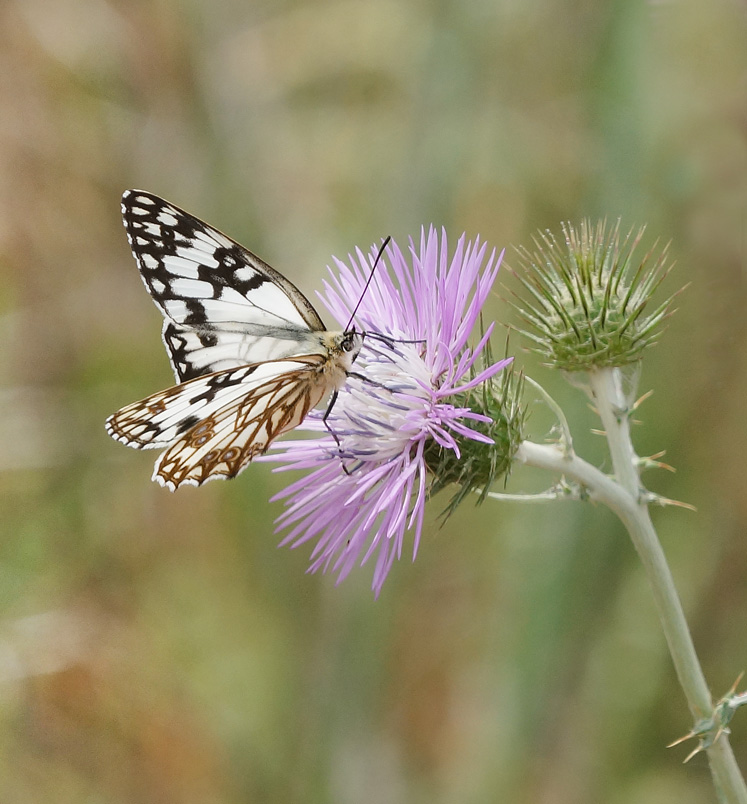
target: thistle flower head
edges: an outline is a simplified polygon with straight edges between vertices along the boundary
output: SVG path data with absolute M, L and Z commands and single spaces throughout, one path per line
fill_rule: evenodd
M 621 238 L 619 221 L 610 230 L 603 221 L 594 226 L 588 221 L 583 221 L 578 229 L 569 223 L 562 225 L 563 243 L 546 231 L 534 238 L 535 248 L 531 251 L 522 247 L 517 250 L 521 270 L 517 274 L 525 290 L 524 296 L 515 306 L 526 325 L 519 331 L 530 340 L 532 350 L 541 356 L 547 365 L 569 371 L 628 365 L 639 360 L 643 351 L 657 340 L 662 324 L 670 312 L 673 295 L 657 305 L 651 300 L 669 270 L 666 246 L 657 255 L 653 248 L 638 261 L 633 256 L 644 232 L 642 228 Z
M 282 543 L 294 546 L 313 540 L 311 571 L 333 569 L 342 580 L 357 563 L 375 560 L 373 587 L 377 595 L 395 559 L 401 558 L 407 533 L 411 534 L 413 559 L 417 552 L 423 525 L 425 503 L 431 490 L 447 483 L 444 478 L 434 485 L 427 472 L 449 458 L 456 465 L 474 444 L 493 451 L 505 447 L 495 443 L 490 413 L 474 411 L 472 403 L 480 397 L 478 390 L 512 360 L 484 361 L 492 324 L 472 349 L 467 343 L 498 272 L 500 259 L 481 242 L 458 241 L 453 257 L 448 255 L 446 234 L 422 231 L 419 246 L 411 240 L 407 255 L 392 241 L 361 298 L 376 250 L 368 258 L 359 250 L 345 263 L 339 260 L 321 298 L 338 322 L 346 323 L 360 299 L 357 318 L 365 332 L 364 347 L 327 420 L 328 432 L 318 411 L 309 416 L 302 427 L 314 433 L 314 438 L 279 442 L 267 459 L 282 463 L 281 469 L 301 469 L 309 472 L 276 496 L 287 504 L 278 524 L 288 531 Z M 508 462 L 496 458 L 492 477 Z M 459 472 L 451 468 L 448 480 L 458 480 Z

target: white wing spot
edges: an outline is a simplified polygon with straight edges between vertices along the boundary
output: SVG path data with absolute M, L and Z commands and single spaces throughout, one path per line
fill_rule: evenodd
M 153 291 L 159 295 L 163 295 L 166 289 L 166 285 L 159 280 L 155 279 L 151 283 L 151 287 Z
M 162 302 L 168 316 L 175 320 L 182 320 L 188 314 L 187 306 L 183 300 L 173 299 L 167 299 Z
M 138 195 L 134 197 L 139 203 L 151 206 L 155 204 L 155 200 L 147 196 L 142 195 Z M 127 193 L 125 197 L 131 197 L 131 193 Z
M 159 261 L 154 257 L 150 254 L 146 253 L 141 253 L 140 258 L 145 266 L 150 269 L 156 269 L 159 265 Z
M 248 281 L 252 279 L 256 276 L 256 272 L 251 267 L 247 266 L 242 266 L 235 270 L 234 275 L 237 280 L 243 282 Z
M 208 282 L 180 277 L 176 277 L 172 283 L 172 291 L 174 295 L 181 296 L 185 298 L 210 298 L 213 294 L 213 286 Z
M 165 225 L 169 226 L 173 226 L 178 223 L 178 219 L 173 215 L 163 210 L 158 216 L 158 220 Z

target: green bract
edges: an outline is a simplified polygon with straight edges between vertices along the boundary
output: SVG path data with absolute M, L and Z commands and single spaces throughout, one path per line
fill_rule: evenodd
M 644 227 L 634 234 L 632 229 L 621 241 L 618 221 L 611 231 L 603 221 L 593 227 L 589 221 L 583 221 L 578 229 L 569 223 L 562 225 L 564 243 L 559 242 L 551 232 L 543 232 L 534 238 L 535 249 L 531 252 L 523 247 L 517 249 L 521 271 L 515 271 L 527 294 L 515 306 L 527 326 L 519 331 L 531 341 L 531 349 L 540 355 L 547 365 L 569 371 L 580 371 L 595 368 L 627 365 L 639 360 L 644 349 L 654 343 L 669 312 L 674 295 L 655 307 L 651 300 L 669 270 L 667 246 L 655 255 L 656 244 L 640 261 L 634 260 L 634 252 L 644 234 Z
M 509 474 L 513 457 L 524 438 L 524 423 L 526 416 L 526 406 L 521 402 L 524 380 L 523 374 L 517 372 L 511 367 L 478 387 L 454 397 L 453 401 L 456 406 L 465 407 L 490 418 L 490 422 L 470 421 L 470 427 L 493 440 L 492 444 L 466 438 L 457 438 L 459 453 L 442 447 L 433 439 L 426 446 L 424 457 L 433 478 L 429 491 L 430 497 L 452 483 L 458 487 L 443 513 L 448 517 L 469 493 L 478 492 L 477 504 L 482 502 L 495 481 Z

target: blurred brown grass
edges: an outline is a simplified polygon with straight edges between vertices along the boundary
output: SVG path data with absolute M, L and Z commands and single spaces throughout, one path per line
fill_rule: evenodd
M 505 246 L 527 242 L 534 231 L 588 215 L 648 224 L 651 239 L 672 240 L 677 264 L 669 289 L 692 282 L 660 347 L 645 360 L 644 385 L 657 393 L 642 409 L 637 445 L 643 455 L 665 449 L 678 474 L 646 478 L 654 490 L 697 504 L 698 513 L 663 510 L 656 517 L 713 691 L 719 696 L 747 663 L 747 489 L 745 484 L 747 133 L 747 8 L 740 2 L 364 2 L 204 3 L 16 0 L 0 7 L 0 800 L 4 802 L 434 802 L 697 802 L 714 800 L 704 759 L 679 767 L 684 751 L 662 749 L 691 726 L 633 550 L 609 513 L 584 506 L 463 508 L 441 529 L 436 503 L 417 562 L 397 564 L 380 600 L 371 598 L 367 567 L 336 588 L 331 577 L 305 576 L 306 552 L 277 550 L 270 497 L 283 483 L 264 466 L 251 467 L 239 480 L 171 495 L 149 482 L 153 455 L 124 450 L 103 433 L 105 415 L 171 381 L 159 339 L 160 321 L 140 283 L 119 220 L 119 195 L 128 186 L 152 190 L 205 218 L 261 254 L 313 296 L 330 258 L 389 234 L 402 239 L 430 222 Z M 564 403 L 585 454 L 602 457 L 591 414 L 578 394 L 519 352 L 519 361 Z M 747 770 L 747 732 L 738 714 L 733 730 L 734 751 Z M 504 321 L 508 309 L 497 294 L 488 313 Z M 512 490 L 543 482 L 518 472 Z M 536 439 L 545 436 L 540 413 L 532 421 Z

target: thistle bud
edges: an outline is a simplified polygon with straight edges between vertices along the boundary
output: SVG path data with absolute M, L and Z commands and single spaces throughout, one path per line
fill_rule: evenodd
M 530 341 L 530 349 L 540 355 L 546 365 L 571 372 L 606 367 L 621 367 L 638 361 L 646 348 L 655 343 L 671 310 L 673 295 L 657 305 L 652 299 L 669 270 L 667 245 L 656 253 L 656 244 L 639 260 L 635 260 L 634 253 L 644 233 L 644 227 L 634 233 L 632 229 L 621 240 L 619 220 L 610 231 L 605 222 L 599 222 L 595 227 L 586 219 L 578 228 L 568 223 L 562 225 L 563 243 L 547 230 L 534 238 L 535 249 L 518 248 L 519 270 L 514 272 L 524 287 L 525 295 L 514 305 L 524 321 L 524 327 L 518 330 Z

